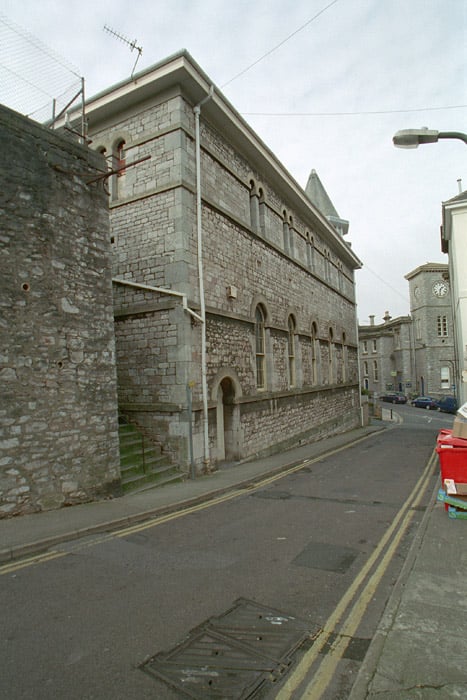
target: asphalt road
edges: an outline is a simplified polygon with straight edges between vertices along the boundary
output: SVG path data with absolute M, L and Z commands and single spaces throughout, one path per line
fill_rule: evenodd
M 309 659 L 311 641 L 291 655 L 291 667 L 263 685 L 257 697 L 347 699 L 365 651 L 384 609 L 437 478 L 434 468 L 427 469 L 439 428 L 452 425 L 452 416 L 401 406 L 396 407 L 404 422 L 345 449 L 312 462 L 294 473 L 260 484 L 223 503 L 201 507 L 198 511 L 151 524 L 145 523 L 120 532 L 61 545 L 67 555 L 0 576 L 0 595 L 3 602 L 0 642 L 0 695 L 18 700 L 124 700 L 184 698 L 181 691 L 140 669 L 142 663 L 154 655 L 174 649 L 192 630 L 214 616 L 221 616 L 240 597 L 304 621 L 311 635 L 327 630 L 319 655 Z M 327 643 L 346 636 L 346 647 L 337 665 L 323 672 Z M 315 678 L 320 678 L 314 696 L 305 690 Z M 421 502 L 406 505 L 415 488 Z M 398 518 L 404 506 L 408 514 L 403 529 Z M 383 562 L 375 557 L 382 554 L 393 540 L 393 546 Z M 362 598 L 350 593 L 366 587 L 368 593 Z M 231 686 L 242 682 L 233 673 Z

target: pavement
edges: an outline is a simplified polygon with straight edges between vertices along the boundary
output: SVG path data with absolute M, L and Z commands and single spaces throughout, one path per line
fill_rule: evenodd
M 450 519 L 442 503 L 436 500 L 437 486 L 431 499 L 374 637 L 359 671 L 348 700 L 443 700 L 454 698 L 467 699 L 467 520 Z M 385 427 L 385 422 L 354 430 L 278 454 L 225 467 L 205 476 L 172 485 L 130 493 L 122 497 L 74 506 L 57 510 L 0 520 L 0 568 L 22 558 L 36 556 L 63 542 L 114 530 L 192 506 L 242 488 L 304 462 L 330 452 L 343 449 Z

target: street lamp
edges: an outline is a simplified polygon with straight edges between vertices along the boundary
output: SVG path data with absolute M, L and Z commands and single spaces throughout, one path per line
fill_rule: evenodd
M 435 130 L 431 130 L 427 128 L 422 128 L 420 129 L 406 129 L 398 131 L 393 137 L 393 142 L 394 146 L 402 148 L 417 148 L 420 144 L 431 143 L 435 143 L 440 139 L 460 139 L 467 145 L 467 134 L 460 132 L 442 132 Z

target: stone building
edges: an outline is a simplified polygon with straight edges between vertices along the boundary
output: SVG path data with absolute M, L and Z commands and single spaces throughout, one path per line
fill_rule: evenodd
M 454 372 L 457 397 L 460 405 L 467 403 L 467 288 L 466 284 L 467 254 L 467 191 L 460 191 L 458 195 L 442 203 L 442 252 L 449 255 L 449 283 L 448 287 L 453 317 L 453 332 L 455 348 Z M 459 189 L 462 190 L 462 184 L 459 179 Z
M 456 375 L 454 357 L 454 333 L 450 284 L 447 264 L 433 263 L 426 263 L 407 274 L 405 278 L 409 281 L 411 312 L 413 323 L 414 351 L 416 374 L 416 385 L 420 394 L 437 397 L 456 394 L 455 379 Z
M 400 391 L 408 394 L 414 392 L 414 377 L 412 327 L 412 320 L 410 316 L 399 317 L 392 319 L 387 311 L 381 324 L 375 324 L 374 316 L 370 316 L 370 325 L 359 325 L 361 386 L 372 394 L 382 394 L 388 391 Z
M 272 452 L 304 440 L 313 440 L 355 427 L 360 421 L 354 272 L 361 264 L 333 220 L 313 205 L 309 197 L 187 53 L 183 51 L 88 100 L 86 110 L 92 147 L 105 155 L 115 173 L 109 186 L 119 404 L 120 417 L 135 424 L 183 468 L 209 469 L 213 464 Z
M 370 325 L 359 325 L 360 367 L 362 387 L 372 392 L 403 391 L 407 396 L 426 395 L 436 398 L 456 394 L 455 373 L 454 332 L 452 319 L 451 294 L 448 278 L 448 265 L 440 263 L 426 263 L 404 276 L 409 281 L 410 315 L 392 319 L 387 311 L 381 324 L 374 324 L 374 316 L 370 316 Z
M 114 491 L 120 482 L 117 403 L 108 209 L 106 194 L 96 184 L 88 184 L 105 165 L 101 156 L 0 105 L 0 137 L 4 166 L 0 172 L 0 214 L 1 218 L 0 251 L 1 289 L 0 319 L 1 335 L 0 366 L 1 399 L 0 410 L 0 516 L 48 509 L 92 499 Z

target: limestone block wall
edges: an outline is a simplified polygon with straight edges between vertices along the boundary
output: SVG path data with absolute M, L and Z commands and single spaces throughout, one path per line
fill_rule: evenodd
M 280 192 L 267 172 L 257 172 L 244 153 L 239 152 L 213 125 L 205 121 L 201 112 L 201 176 L 204 285 L 207 316 L 206 326 L 210 440 L 214 455 L 223 454 L 218 445 L 222 429 L 237 441 L 228 454 L 243 457 L 278 445 L 284 432 L 295 442 L 304 436 L 321 436 L 359 424 L 357 350 L 353 269 L 318 221 L 297 208 Z M 150 159 L 112 180 L 111 223 L 114 277 L 185 293 L 190 306 L 199 311 L 197 251 L 194 122 L 193 109 L 178 87 L 143 104 L 137 103 L 90 127 L 94 148 L 105 148 L 107 156 L 112 156 L 115 144 L 124 139 L 126 161 L 151 155 Z M 120 410 L 138 424 L 182 465 L 188 465 L 187 382 L 192 383 L 195 462 L 203 462 L 200 326 L 181 309 L 181 301 L 157 293 L 114 285 Z M 261 301 L 267 312 L 267 386 L 259 392 L 256 381 L 255 336 L 255 306 Z M 287 325 L 290 314 L 295 318 L 296 379 L 290 386 L 287 349 Z M 219 407 L 219 386 L 225 376 L 235 384 L 233 406 Z M 316 329 L 318 378 L 312 379 L 312 326 Z M 253 185 L 261 195 L 257 219 L 253 220 L 251 195 Z M 332 338 L 332 364 L 329 358 L 330 334 Z
M 103 166 L 102 158 L 88 149 L 5 108 L 0 107 L 0 140 L 4 165 L 0 172 L 0 214 L 2 221 L 0 240 L 0 322 L 1 332 L 0 369 L 1 394 L 0 413 L 0 516 L 44 510 L 89 500 L 115 491 L 120 483 L 117 403 L 108 207 L 102 184 L 86 184 Z

